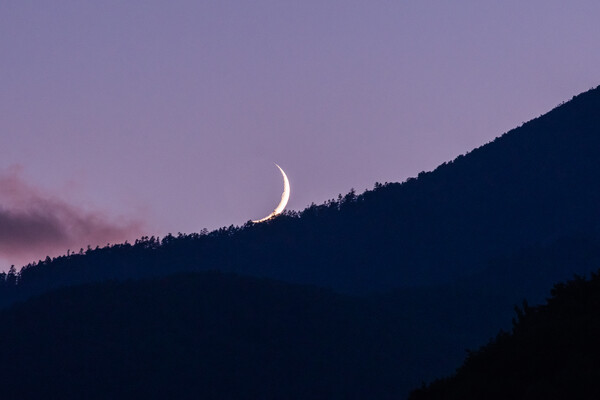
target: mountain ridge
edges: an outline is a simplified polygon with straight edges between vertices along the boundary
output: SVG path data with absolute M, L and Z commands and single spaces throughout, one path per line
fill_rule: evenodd
M 354 191 L 318 206 L 313 205 L 300 212 L 290 212 L 261 224 L 247 223 L 240 227 L 232 226 L 204 234 L 168 236 L 161 241 L 154 238 L 142 238 L 137 245 L 124 244 L 86 252 L 103 259 L 108 253 L 120 253 L 119 260 L 106 260 L 92 268 L 79 254 L 25 266 L 19 276 L 21 291 L 41 292 L 40 286 L 59 287 L 63 284 L 89 282 L 105 279 L 131 278 L 169 273 L 165 266 L 173 270 L 218 270 L 271 278 L 296 283 L 312 284 L 349 292 L 381 291 L 399 287 L 450 283 L 475 273 L 490 259 L 517 252 L 521 249 L 598 229 L 600 193 L 595 183 L 600 181 L 600 133 L 600 87 L 579 95 L 549 112 L 452 161 L 400 184 L 376 184 L 375 188 L 357 196 Z M 160 266 L 142 253 L 146 250 L 157 253 L 171 253 Z M 145 258 L 146 266 L 140 269 L 135 257 Z M 40 269 L 53 270 L 53 278 Z
M 57 288 L 115 280 L 121 282 L 156 279 L 182 272 L 206 273 L 210 271 L 284 282 L 288 285 L 311 285 L 329 289 L 338 296 L 357 295 L 383 319 L 389 335 L 403 340 L 394 372 L 402 376 L 396 381 L 398 391 L 407 391 L 422 381 L 451 373 L 464 355 L 464 349 L 479 347 L 500 328 L 510 326 L 513 305 L 527 298 L 534 304 L 543 301 L 552 283 L 598 270 L 600 259 L 600 164 L 600 87 L 581 94 L 543 116 L 514 129 L 494 141 L 401 184 L 376 184 L 374 189 L 358 195 L 353 191 L 321 205 L 313 205 L 300 212 L 288 212 L 265 223 L 234 226 L 197 234 L 142 238 L 134 243 L 119 244 L 46 260 L 0 276 L 0 306 L 4 307 Z M 234 303 L 240 299 L 234 296 L 221 301 Z

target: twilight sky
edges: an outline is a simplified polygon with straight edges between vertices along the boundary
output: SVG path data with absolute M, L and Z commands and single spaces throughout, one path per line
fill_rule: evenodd
M 293 189 L 288 208 L 299 210 L 354 188 L 360 192 L 377 182 L 402 181 L 480 145 L 600 83 L 599 1 L 356 1 L 352 0 L 250 1 L 21 1 L 0 2 L 0 269 L 76 249 L 148 235 L 198 231 L 260 218 L 270 213 L 281 198 L 282 182 L 275 161 L 287 172 Z

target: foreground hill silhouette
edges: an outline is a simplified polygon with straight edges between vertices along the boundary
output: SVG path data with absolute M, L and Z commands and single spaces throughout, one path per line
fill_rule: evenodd
M 325 204 L 311 206 L 299 213 L 291 212 L 264 223 L 225 228 L 198 234 L 145 238 L 135 242 L 91 249 L 36 263 L 0 276 L 0 307 L 58 288 L 93 282 L 133 280 L 170 275 L 177 272 L 214 270 L 241 275 L 268 278 L 294 284 L 310 284 L 362 296 L 361 304 L 375 308 L 386 322 L 382 329 L 395 339 L 384 347 L 397 356 L 393 371 L 397 374 L 396 387 L 409 391 L 421 382 L 451 373 L 463 358 L 465 348 L 477 348 L 502 328 L 510 327 L 513 306 L 526 298 L 533 304 L 543 301 L 553 283 L 597 269 L 600 261 L 600 112 L 600 88 L 582 94 L 546 114 L 459 158 L 401 184 L 376 184 L 374 189 L 357 196 L 353 191 Z M 114 309 L 108 305 L 103 312 L 110 314 Z
M 39 297 L 0 312 L 0 375 L 2 379 L 0 399 L 121 399 L 363 399 L 367 398 L 396 399 L 401 392 L 398 382 L 399 341 L 390 336 L 391 325 L 383 320 L 374 308 L 355 298 L 335 294 L 330 291 L 263 280 L 208 273 L 177 275 L 160 279 L 121 283 L 111 282 L 64 289 Z
M 545 305 L 534 307 L 525 306 L 517 310 L 517 316 L 511 333 L 501 332 L 495 339 L 479 350 L 471 353 L 453 377 L 439 380 L 412 393 L 409 400 L 415 400 L 524 399 L 600 399 L 600 304 L 600 275 L 594 273 L 590 279 L 577 278 L 565 284 L 557 284 L 552 291 L 552 296 Z

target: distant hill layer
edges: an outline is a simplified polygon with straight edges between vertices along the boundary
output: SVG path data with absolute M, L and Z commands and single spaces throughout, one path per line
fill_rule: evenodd
M 289 285 L 270 281 L 206 273 L 178 275 L 160 279 L 120 283 L 111 282 L 63 289 L 31 300 L 0 312 L 0 377 L 0 398 L 5 399 L 135 399 L 331 399 L 398 398 L 400 391 L 398 365 L 401 340 L 392 336 L 390 325 L 382 319 L 377 310 L 354 298 L 338 295 L 322 289 Z
M 192 378 L 181 370 L 184 366 L 205 379 L 196 378 L 190 390 L 194 394 L 223 390 L 220 382 L 234 370 L 239 381 L 225 391 L 232 398 L 249 398 L 244 393 L 270 398 L 253 385 L 267 385 L 276 398 L 310 398 L 328 392 L 327 398 L 391 398 L 400 399 L 422 382 L 451 373 L 464 357 L 466 348 L 475 348 L 484 343 L 501 328 L 510 326 L 513 305 L 522 301 L 524 292 L 535 301 L 541 301 L 549 292 L 552 282 L 569 277 L 569 269 L 597 269 L 600 264 L 600 240 L 575 237 L 548 247 L 531 248 L 510 258 L 501 258 L 489 264 L 481 275 L 453 284 L 399 289 L 387 294 L 356 297 L 338 294 L 325 289 L 292 285 L 264 279 L 224 275 L 218 273 L 182 274 L 150 280 L 98 283 L 57 290 L 0 312 L 0 339 L 7 345 L 0 348 L 0 374 L 5 380 L 5 397 L 22 399 L 25 392 L 34 397 L 41 389 L 62 394 L 76 393 L 73 398 L 89 398 L 88 384 L 99 397 L 134 397 L 156 393 L 169 397 L 168 382 L 176 382 L 186 388 Z M 294 397 L 275 381 L 280 380 L 296 390 L 298 397 Z M 125 385 L 126 380 L 136 378 L 148 387 Z M 66 381 L 73 392 L 66 392 Z M 110 382 L 120 382 L 120 389 Z
M 556 285 L 546 305 L 531 308 L 527 306 L 518 310 L 517 317 L 512 333 L 502 333 L 493 341 L 479 350 L 471 353 L 455 375 L 450 378 L 438 380 L 412 393 L 410 400 L 439 400 L 522 399 L 600 399 L 600 308 L 600 275 L 594 274 L 589 280 L 578 278 L 567 283 Z

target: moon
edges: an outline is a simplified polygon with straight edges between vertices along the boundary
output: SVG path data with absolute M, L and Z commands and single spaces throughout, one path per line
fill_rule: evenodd
M 268 220 L 281 213 L 285 208 L 289 200 L 290 194 L 290 184 L 288 179 L 285 173 L 281 167 L 277 164 L 274 165 L 280 170 L 283 177 L 284 185 L 284 190 L 282 194 L 280 203 L 276 207 L 273 212 L 264 218 L 257 220 L 252 220 L 252 222 L 257 223 L 262 222 Z

